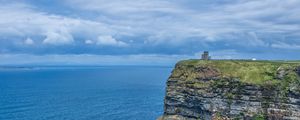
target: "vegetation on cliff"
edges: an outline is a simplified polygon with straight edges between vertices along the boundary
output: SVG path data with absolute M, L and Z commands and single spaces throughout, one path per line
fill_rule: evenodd
M 221 88 L 227 85 L 228 88 L 237 89 L 246 84 L 259 86 L 265 89 L 276 90 L 280 92 L 277 94 L 283 98 L 287 95 L 288 91 L 292 91 L 296 93 L 300 93 L 300 79 L 299 75 L 300 69 L 300 62 L 296 61 L 262 61 L 240 60 L 209 60 L 211 61 L 203 60 L 184 60 L 177 63 L 176 67 L 180 68 L 174 70 L 171 77 L 181 77 L 186 83 L 195 87 L 210 87 Z M 202 81 L 192 82 L 193 80 L 202 79 L 204 78 L 210 80 L 215 79 L 219 79 L 215 81 L 204 82 Z M 226 96 L 232 96 L 231 93 L 226 93 Z
M 299 76 L 296 74 L 297 68 L 299 65 L 300 67 L 300 62 L 294 61 L 264 61 L 230 60 L 214 60 L 210 61 L 200 60 L 185 60 L 178 63 L 181 67 L 185 65 L 186 69 L 176 69 L 173 73 L 174 75 L 179 74 L 184 71 L 185 71 L 185 73 L 189 74 L 187 80 L 191 80 L 196 78 L 196 77 L 200 75 L 198 73 L 194 71 L 194 72 L 190 69 L 188 68 L 200 68 L 198 67 L 214 68 L 218 73 L 220 77 L 227 78 L 236 78 L 240 80 L 241 82 L 246 83 L 258 85 L 273 84 L 275 84 L 285 82 L 285 80 L 289 80 L 286 82 L 293 82 L 297 81 Z
M 248 117 L 255 120 L 266 119 L 279 119 L 289 117 L 300 118 L 299 110 L 295 109 L 298 103 L 298 99 L 300 95 L 300 61 L 261 61 L 239 60 L 184 60 L 177 63 L 167 83 L 167 92 L 165 102 L 165 116 L 172 115 L 179 115 L 185 117 L 198 119 L 199 118 L 203 119 L 223 117 L 225 118 L 240 119 L 245 119 Z

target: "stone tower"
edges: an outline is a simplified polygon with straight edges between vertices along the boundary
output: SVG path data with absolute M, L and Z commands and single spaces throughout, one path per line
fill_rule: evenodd
M 208 51 L 204 51 L 204 53 L 202 55 L 202 60 L 210 60 L 209 52 Z

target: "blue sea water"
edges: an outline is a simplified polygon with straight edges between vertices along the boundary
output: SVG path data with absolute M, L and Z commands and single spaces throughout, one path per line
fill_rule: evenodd
M 163 113 L 163 103 L 165 88 L 165 83 L 170 73 L 172 68 L 168 67 L 151 67 L 129 66 L 114 66 L 110 67 L 36 67 L 28 69 L 0 69 L 0 120 L 154 120 Z

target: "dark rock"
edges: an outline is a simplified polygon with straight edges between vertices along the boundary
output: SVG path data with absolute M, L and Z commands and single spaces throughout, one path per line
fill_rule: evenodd
M 296 71 L 300 77 L 300 66 L 298 66 L 296 70 Z
M 203 66 L 199 67 L 196 67 L 195 70 L 196 73 L 197 71 L 198 75 L 196 78 L 196 79 L 205 81 L 209 80 L 216 79 L 219 77 L 220 73 L 218 70 L 211 67 Z

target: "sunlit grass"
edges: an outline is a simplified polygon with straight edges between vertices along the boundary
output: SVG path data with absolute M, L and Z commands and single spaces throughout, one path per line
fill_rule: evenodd
M 178 64 L 190 66 L 210 66 L 217 69 L 221 72 L 222 77 L 226 77 L 237 78 L 242 82 L 252 84 L 257 84 L 261 85 L 267 83 L 277 83 L 276 77 L 276 73 L 279 68 L 290 69 L 292 69 L 296 67 L 296 66 L 300 66 L 300 61 L 261 61 L 241 60 L 212 60 L 208 61 L 202 60 L 186 60 L 178 63 Z M 185 71 L 192 76 L 187 75 L 189 78 L 195 76 L 190 70 Z M 293 75 L 297 75 L 295 74 L 290 74 Z

